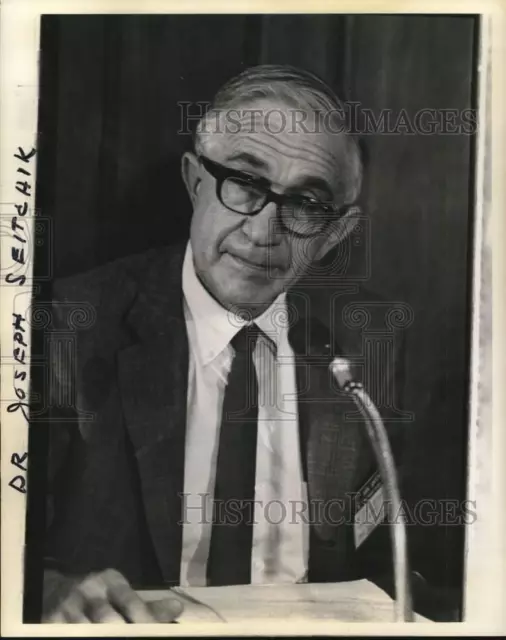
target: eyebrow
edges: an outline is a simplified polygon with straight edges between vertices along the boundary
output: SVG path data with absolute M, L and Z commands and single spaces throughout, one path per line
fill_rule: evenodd
M 235 161 L 239 161 L 244 162 L 248 164 L 253 168 L 266 170 L 270 167 L 267 163 L 254 155 L 250 153 L 242 151 L 234 154 L 225 159 L 229 162 Z

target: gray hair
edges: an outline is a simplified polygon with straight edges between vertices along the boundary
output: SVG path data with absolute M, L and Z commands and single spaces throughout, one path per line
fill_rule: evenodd
M 360 151 L 357 142 L 349 132 L 345 124 L 345 112 L 344 105 L 331 88 L 320 78 L 311 72 L 288 65 L 259 65 L 245 70 L 225 83 L 219 90 L 209 108 L 198 124 L 195 134 L 195 148 L 199 153 L 202 149 L 202 132 L 207 129 L 211 117 L 237 107 L 260 99 L 273 98 L 293 107 L 329 116 L 340 121 L 339 133 L 345 136 L 345 155 L 342 175 L 344 203 L 349 204 L 355 201 L 360 192 L 363 171 Z

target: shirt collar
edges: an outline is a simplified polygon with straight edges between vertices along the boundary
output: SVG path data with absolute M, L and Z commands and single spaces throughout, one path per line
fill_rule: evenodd
M 208 364 L 225 349 L 233 338 L 245 324 L 248 324 L 247 320 L 228 311 L 217 302 L 206 290 L 196 275 L 195 271 L 191 246 L 188 241 L 183 264 L 182 283 L 183 292 L 189 315 L 189 319 L 194 325 L 196 341 L 195 347 L 203 364 Z M 257 325 L 277 348 L 288 328 L 288 316 L 286 304 L 286 293 L 283 292 L 262 314 L 254 320 Z

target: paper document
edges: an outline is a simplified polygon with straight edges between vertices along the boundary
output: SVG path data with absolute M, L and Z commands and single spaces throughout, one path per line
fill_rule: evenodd
M 184 603 L 184 610 L 178 622 L 236 622 L 261 619 L 293 621 L 310 619 L 328 621 L 336 620 L 346 622 L 392 622 L 394 618 L 394 603 L 386 593 L 367 579 L 347 582 L 335 583 L 284 585 L 250 585 L 215 587 L 177 587 L 169 590 Z M 169 591 L 161 591 L 138 591 L 146 601 L 161 599 L 168 596 Z M 414 620 L 422 622 L 431 622 L 422 616 L 416 615 Z

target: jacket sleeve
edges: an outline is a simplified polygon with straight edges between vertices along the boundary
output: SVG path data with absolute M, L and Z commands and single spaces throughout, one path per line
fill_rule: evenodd
M 69 513 L 69 504 L 76 498 L 72 493 L 72 481 L 76 483 L 76 465 L 81 460 L 84 439 L 94 416 L 86 395 L 90 390 L 100 386 L 100 379 L 91 388 L 86 387 L 86 373 L 99 354 L 105 359 L 113 360 L 118 350 L 129 344 L 130 336 L 124 325 L 124 320 L 136 295 L 135 283 L 130 276 L 129 265 L 134 272 L 140 261 L 135 257 L 107 264 L 88 272 L 55 281 L 53 285 L 51 312 L 51 321 L 47 331 L 48 359 L 48 379 L 46 389 L 49 402 L 48 450 L 47 455 L 45 565 L 59 569 L 58 557 L 62 552 L 57 540 L 57 534 Z
M 66 483 L 66 473 L 70 460 L 70 454 L 74 439 L 79 437 L 79 420 L 76 405 L 75 370 L 77 346 L 77 336 L 68 320 L 72 306 L 64 301 L 54 300 L 51 309 L 51 322 L 48 339 L 49 356 L 48 361 L 48 383 L 49 415 L 47 461 L 46 510 L 46 531 L 44 567 L 59 569 L 57 549 L 52 543 L 52 528 L 61 508 L 63 491 Z M 59 296 L 56 289 L 54 295 Z

